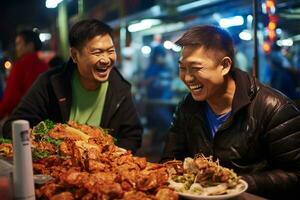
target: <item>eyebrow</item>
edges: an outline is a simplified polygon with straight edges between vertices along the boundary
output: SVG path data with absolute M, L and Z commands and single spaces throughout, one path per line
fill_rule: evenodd
M 110 50 L 116 48 L 113 46 L 111 46 L 107 48 L 91 47 L 90 46 L 89 51 L 102 50 L 100 51 Z
M 195 62 L 193 61 L 191 62 L 187 62 L 191 65 L 195 65 L 194 64 L 198 65 L 201 64 L 199 65 L 203 64 L 200 62 Z M 183 64 L 182 61 L 178 61 L 178 64 L 182 65 Z

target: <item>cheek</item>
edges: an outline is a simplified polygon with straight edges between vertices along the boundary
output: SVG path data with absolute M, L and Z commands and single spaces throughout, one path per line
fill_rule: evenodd
M 110 61 L 111 59 L 112 64 L 114 64 L 117 58 L 116 54 L 114 54 L 110 56 Z
M 185 81 L 185 74 L 181 72 L 179 72 L 179 77 L 184 83 Z

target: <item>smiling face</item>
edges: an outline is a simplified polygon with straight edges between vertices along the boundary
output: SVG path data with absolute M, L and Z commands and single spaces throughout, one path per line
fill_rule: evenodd
M 179 61 L 180 75 L 181 80 L 183 81 L 190 91 L 193 97 L 197 101 L 214 101 L 221 97 L 226 90 L 225 81 L 225 75 L 227 75 L 230 69 L 231 65 L 231 59 L 228 57 L 222 57 L 220 53 L 216 53 L 215 51 L 211 50 L 207 50 L 202 47 L 196 46 L 185 46 L 182 51 L 182 54 Z
M 81 83 L 85 89 L 90 90 L 94 90 L 98 88 L 101 84 L 103 82 L 107 81 L 110 73 L 115 62 L 116 58 L 116 54 L 114 45 L 112 39 L 108 33 L 104 35 L 99 35 L 89 40 L 85 43 L 81 49 L 79 49 L 72 47 L 71 50 L 71 56 L 74 62 L 77 64 Z

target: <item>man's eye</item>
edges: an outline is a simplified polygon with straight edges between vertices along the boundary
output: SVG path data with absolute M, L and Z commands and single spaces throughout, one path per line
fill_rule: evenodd
M 92 55 L 100 55 L 102 53 L 98 51 L 95 52 L 92 52 Z
M 203 67 L 198 67 L 200 66 L 195 67 L 197 66 L 193 66 L 190 68 L 194 71 L 197 71 L 202 70 Z

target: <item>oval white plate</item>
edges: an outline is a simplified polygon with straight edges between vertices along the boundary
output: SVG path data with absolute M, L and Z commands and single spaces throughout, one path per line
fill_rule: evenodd
M 241 194 L 247 190 L 248 186 L 247 182 L 243 181 L 245 180 L 240 180 L 239 183 L 242 184 L 242 189 L 236 192 L 230 193 L 231 194 L 214 195 L 206 196 L 208 195 L 201 195 L 186 193 L 178 192 L 179 195 L 187 199 L 196 200 L 220 200 L 232 198 Z
M 44 184 L 53 179 L 52 177 L 48 175 L 39 174 L 35 174 L 33 175 L 34 181 L 36 184 Z

